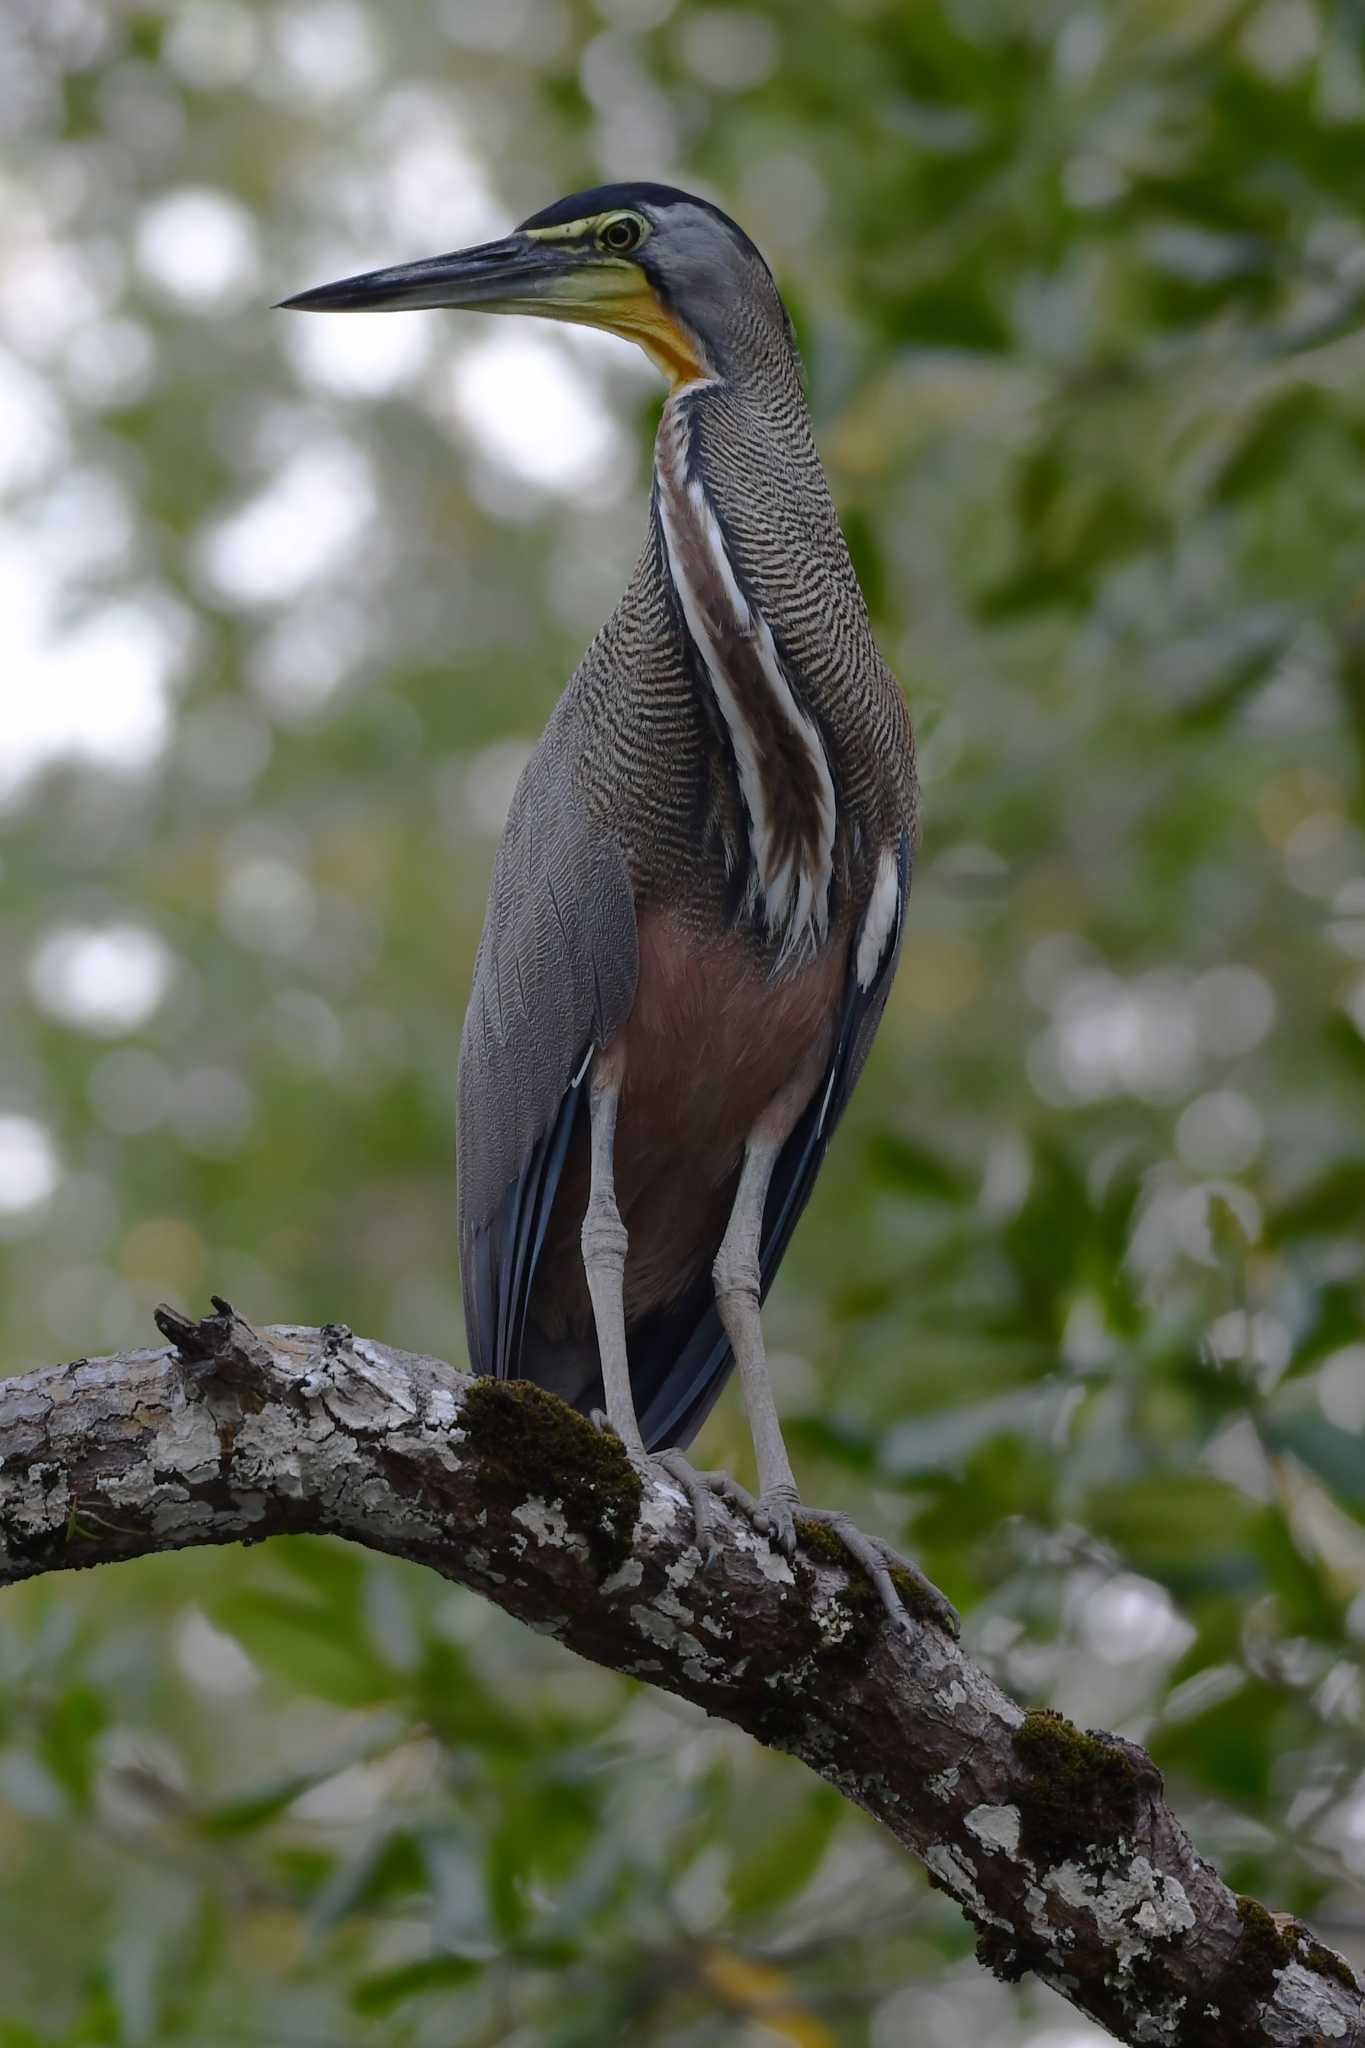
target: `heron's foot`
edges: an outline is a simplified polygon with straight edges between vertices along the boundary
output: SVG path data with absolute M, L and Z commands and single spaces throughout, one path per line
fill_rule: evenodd
M 699 1473 L 678 1449 L 669 1449 L 650 1455 L 640 1446 L 627 1444 L 620 1438 L 604 1410 L 592 1409 L 588 1418 L 599 1430 L 618 1436 L 632 1464 L 643 1476 L 660 1475 L 684 1492 L 692 1513 L 695 1545 L 701 1554 L 704 1567 L 712 1565 L 717 1555 L 713 1498 L 725 1497 L 724 1486 L 732 1484 L 723 1473 Z
M 757 1533 L 765 1537 L 772 1548 L 789 1560 L 795 1556 L 798 1544 L 797 1517 L 800 1510 L 799 1497 L 794 1487 L 771 1487 L 755 1497 L 734 1481 L 729 1481 L 730 1490 L 724 1497 L 751 1522 Z
M 757 1525 L 761 1505 L 725 1471 L 702 1471 L 692 1466 L 680 1450 L 668 1449 L 655 1455 L 652 1462 L 685 1491 L 693 1514 L 696 1546 L 701 1553 L 704 1569 L 715 1564 L 718 1553 L 716 1536 L 715 1501 L 720 1500 Z
M 697 1544 L 708 1567 L 717 1557 L 714 1502 L 721 1501 L 749 1524 L 788 1560 L 795 1555 L 798 1540 L 796 1518 L 800 1505 L 795 1489 L 772 1489 L 757 1498 L 727 1471 L 695 1469 L 680 1451 L 671 1449 L 655 1455 L 652 1462 L 685 1490 L 693 1511 Z
M 822 1556 L 828 1557 L 827 1544 L 821 1540 L 827 1530 L 852 1560 L 862 1567 L 878 1594 L 892 1625 L 907 1631 L 918 1623 L 931 1622 L 955 1640 L 960 1636 L 960 1619 L 954 1607 L 914 1562 L 905 1558 L 887 1542 L 858 1528 L 849 1515 L 841 1511 L 802 1507 L 797 1517 L 797 1531 L 803 1536 L 815 1535 Z

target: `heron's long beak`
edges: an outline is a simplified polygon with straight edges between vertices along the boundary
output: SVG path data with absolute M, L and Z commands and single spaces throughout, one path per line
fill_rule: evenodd
M 284 309 L 323 312 L 450 308 L 526 314 L 606 329 L 639 344 L 676 388 L 709 372 L 698 341 L 663 304 L 638 263 L 519 229 L 504 239 L 467 250 L 371 272 L 306 291 L 280 303 Z
M 283 309 L 325 312 L 460 308 L 527 313 L 598 324 L 613 306 L 638 297 L 643 280 L 635 266 L 541 240 L 519 231 L 501 240 L 411 263 L 397 265 L 305 291 L 280 303 Z

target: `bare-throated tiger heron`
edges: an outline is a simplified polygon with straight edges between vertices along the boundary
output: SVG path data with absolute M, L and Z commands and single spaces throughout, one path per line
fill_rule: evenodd
M 903 697 L 879 653 L 814 442 L 791 324 L 768 267 L 750 239 L 716 207 L 668 186 L 622 183 L 576 194 L 534 215 L 504 240 L 328 285 L 285 302 L 312 311 L 445 307 L 537 315 L 606 328 L 637 341 L 666 376 L 647 535 L 631 584 L 574 673 L 518 785 L 499 849 L 460 1054 L 458 1140 L 463 1287 L 471 1359 L 478 1372 L 531 1379 L 608 1422 L 634 1460 L 655 1456 L 687 1492 L 706 1551 L 713 1494 L 724 1497 L 790 1556 L 797 1512 L 832 1526 L 899 1616 L 895 1553 L 836 1512 L 800 1508 L 766 1362 L 760 1311 L 878 1026 L 900 952 L 916 814 L 915 750 Z M 761 1489 L 756 1502 L 726 1474 L 697 1473 L 682 1455 L 738 1361 Z M 921 1599 L 950 1627 L 953 1610 L 916 1575 Z

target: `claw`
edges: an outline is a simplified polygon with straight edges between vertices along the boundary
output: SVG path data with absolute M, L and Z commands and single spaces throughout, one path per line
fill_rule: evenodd
M 703 1570 L 708 1570 L 716 1563 L 719 1553 L 715 1538 L 712 1498 L 714 1490 L 706 1484 L 714 1475 L 698 1473 L 680 1451 L 669 1449 L 655 1455 L 654 1462 L 669 1478 L 682 1487 L 692 1510 L 694 1527 L 694 1542 L 701 1556 Z
M 795 1556 L 799 1544 L 798 1519 L 827 1527 L 875 1587 L 890 1625 L 908 1634 L 928 1620 L 956 1640 L 961 1631 L 957 1611 L 914 1562 L 903 1557 L 888 1543 L 863 1531 L 843 1511 L 805 1508 L 794 1494 L 774 1490 L 757 1497 L 725 1471 L 697 1471 L 677 1448 L 655 1454 L 650 1462 L 683 1490 L 693 1511 L 695 1545 L 701 1554 L 703 1569 L 712 1569 L 718 1558 L 714 1503 L 720 1501 L 748 1523 L 788 1560 Z
M 799 1503 L 785 1494 L 765 1493 L 759 1497 L 753 1519 L 756 1527 L 788 1561 L 796 1554 L 797 1536 L 793 1511 Z
M 882 1539 L 865 1533 L 842 1511 L 802 1508 L 803 1519 L 828 1527 L 852 1558 L 863 1569 L 877 1591 L 890 1624 L 908 1635 L 923 1620 L 931 1621 L 956 1641 L 960 1635 L 960 1619 L 954 1607 L 914 1562 L 905 1558 Z M 894 1575 L 902 1574 L 914 1587 L 910 1605 Z

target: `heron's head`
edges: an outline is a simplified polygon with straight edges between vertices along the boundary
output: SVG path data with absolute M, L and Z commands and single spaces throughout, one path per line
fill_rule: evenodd
M 639 343 L 676 387 L 700 376 L 733 374 L 778 344 L 790 347 L 790 326 L 767 264 L 744 232 L 719 209 L 678 189 L 647 183 L 621 183 L 576 193 L 530 217 L 502 241 L 364 274 L 302 293 L 282 303 L 288 310 L 363 311 L 442 307 L 526 314 L 604 328 Z

